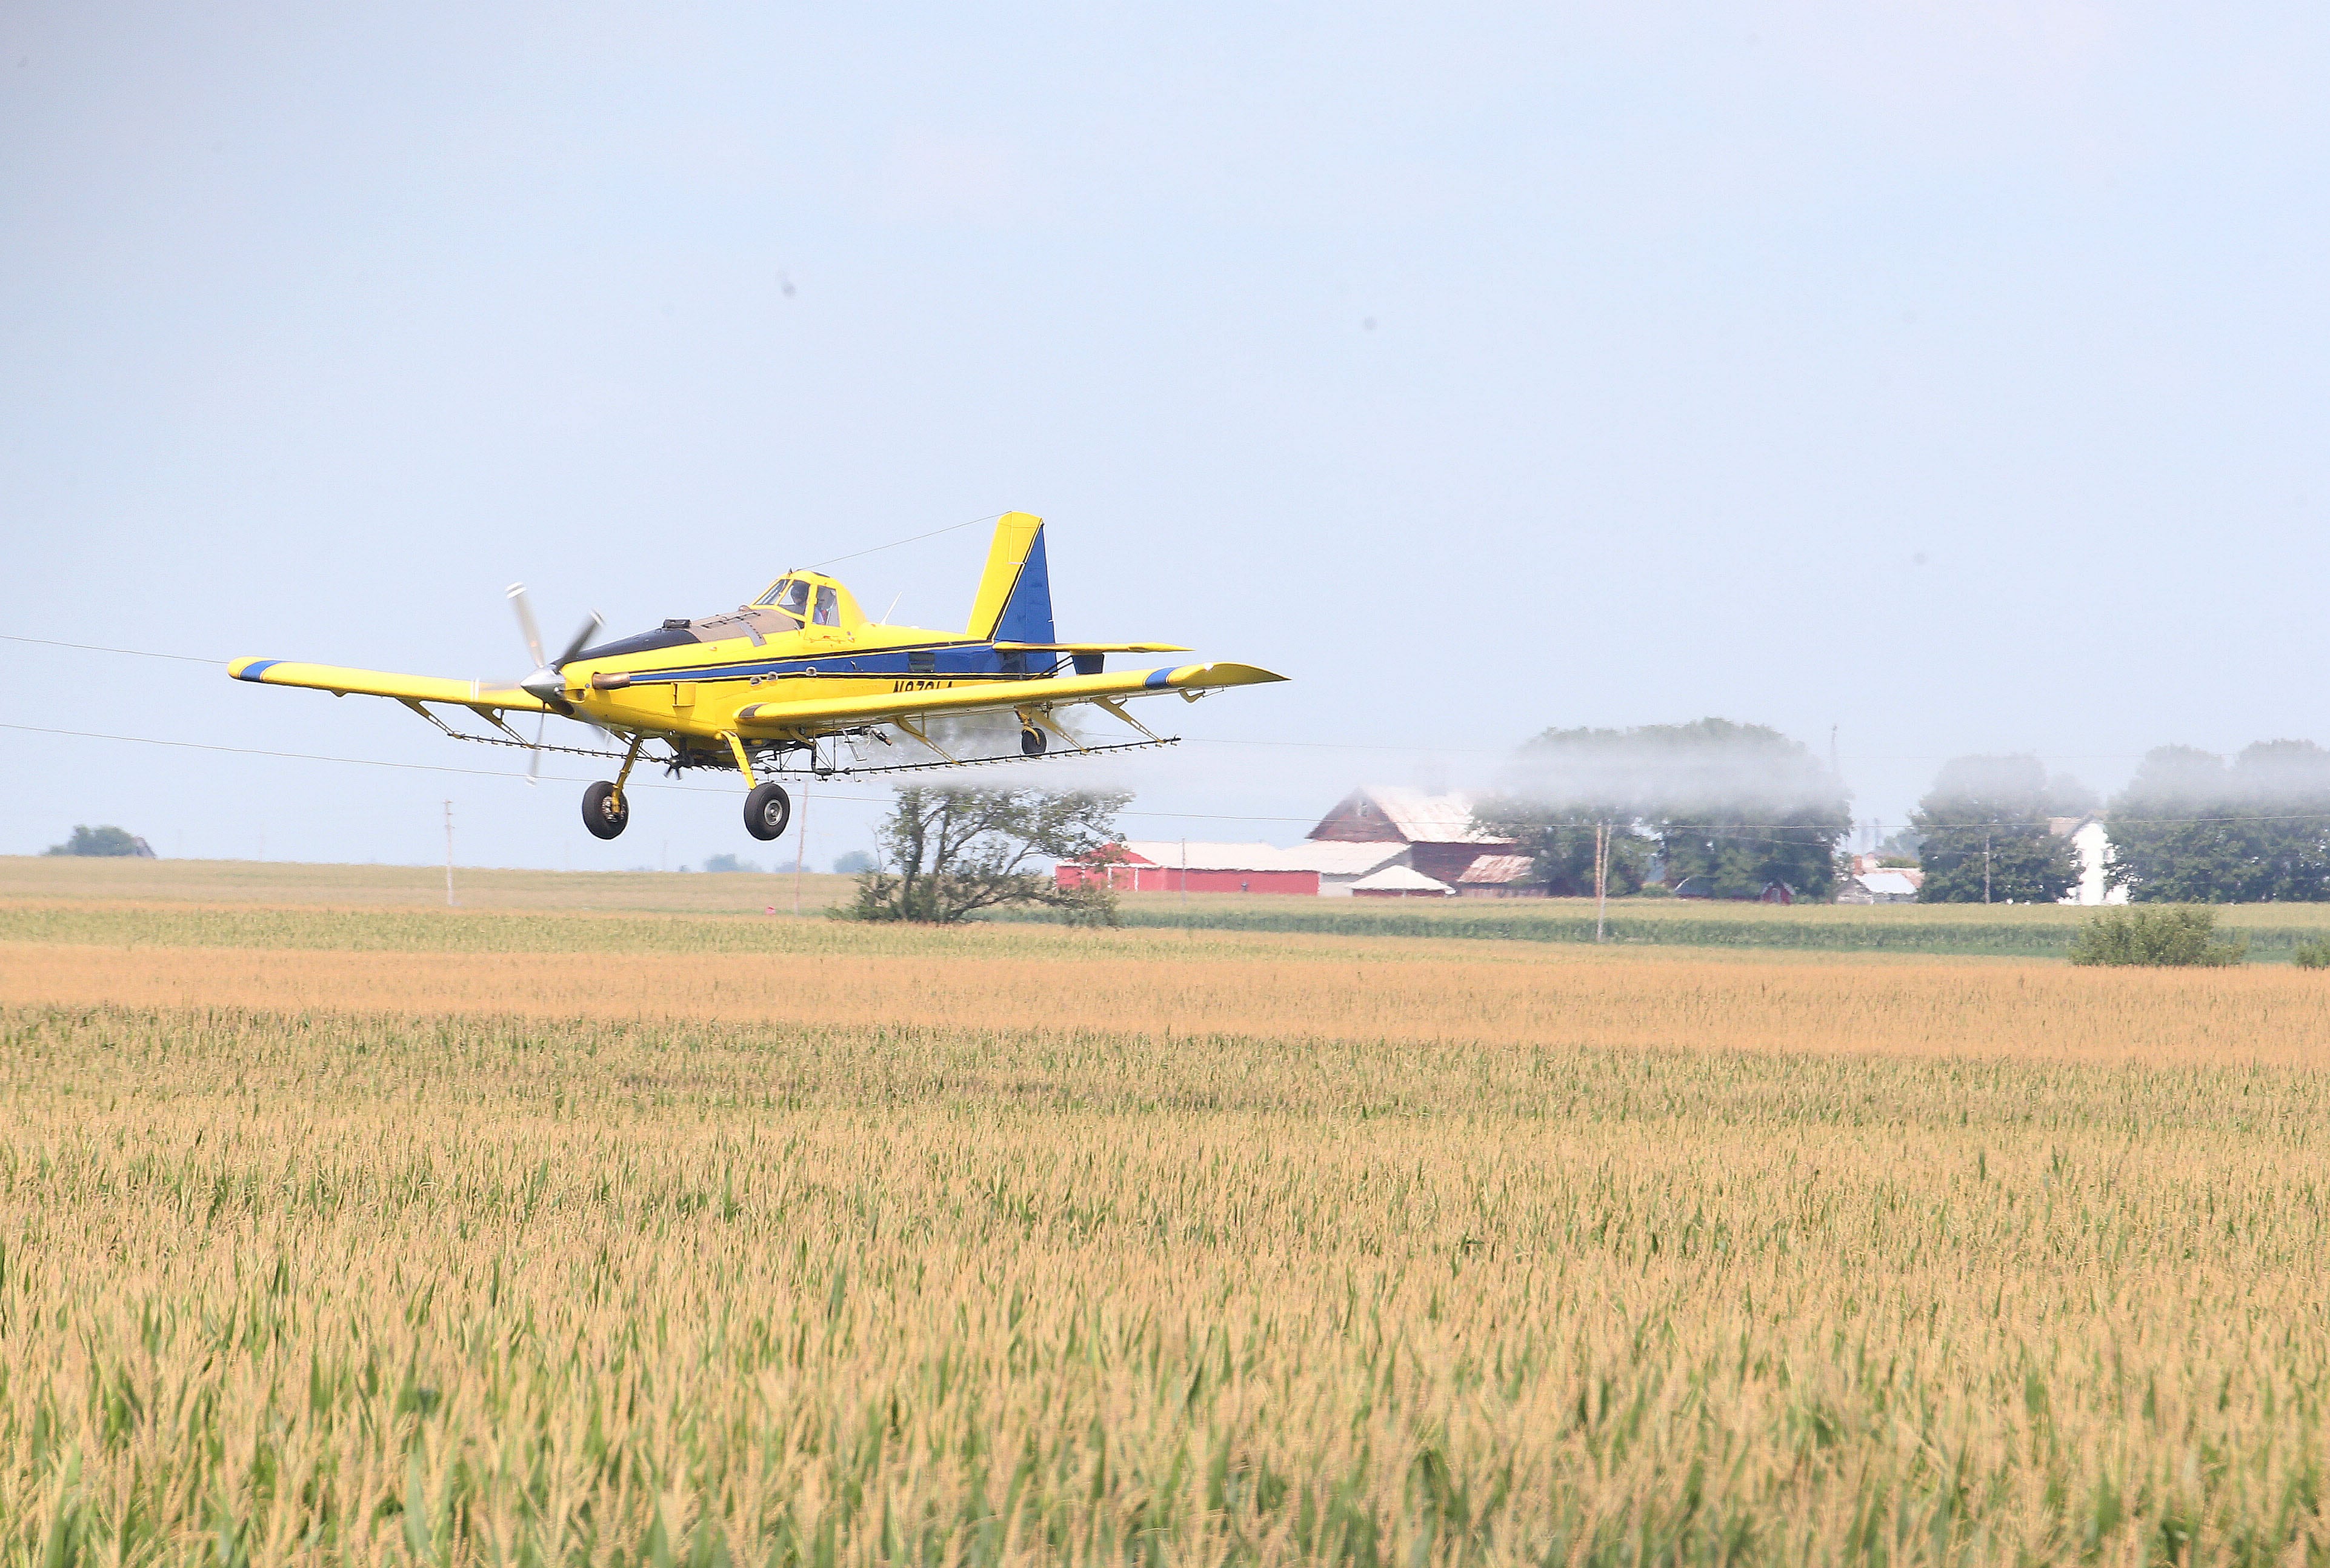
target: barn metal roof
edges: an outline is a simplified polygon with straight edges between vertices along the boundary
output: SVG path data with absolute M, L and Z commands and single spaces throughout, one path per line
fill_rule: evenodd
M 1290 865 L 1284 859 L 1286 852 L 1268 844 L 1207 842 L 1166 841 L 1128 841 L 1122 846 L 1138 862 L 1165 868 L 1212 871 L 1269 871 L 1311 869 L 1308 865 Z
M 1381 814 L 1390 827 L 1409 843 L 1492 843 L 1502 841 L 1478 827 L 1473 821 L 1473 797 L 1462 793 L 1433 793 L 1399 788 L 1368 786 L 1354 793 Z
M 1358 876 L 1367 874 L 1408 853 L 1407 844 L 1396 840 L 1360 842 L 1312 840 L 1278 852 L 1289 868 L 1312 870 L 1330 876 Z
M 1400 891 L 1448 893 L 1452 891 L 1448 885 L 1404 865 L 1388 865 L 1350 884 L 1352 892 L 1380 891 Z
M 1871 894 L 1883 896 L 1912 897 L 1918 892 L 1918 883 L 1897 869 L 1887 869 L 1860 874 L 1855 880 Z
M 1475 858 L 1457 878 L 1461 884 L 1503 884 L 1520 880 L 1528 874 L 1533 863 L 1530 856 L 1520 855 L 1485 855 Z

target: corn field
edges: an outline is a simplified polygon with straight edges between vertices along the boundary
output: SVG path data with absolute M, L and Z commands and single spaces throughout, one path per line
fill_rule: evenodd
M 2324 982 L 2297 970 L 2131 975 L 2000 961 L 1622 954 L 1218 933 L 874 930 L 771 924 L 745 952 L 689 925 L 534 914 L 483 928 L 299 910 L 248 914 L 199 941 L 201 912 L 14 908 L 0 935 L 0 1544 L 21 1563 L 2292 1563 L 2330 1556 L 2322 1440 L 2330 1385 L 2330 1087 Z

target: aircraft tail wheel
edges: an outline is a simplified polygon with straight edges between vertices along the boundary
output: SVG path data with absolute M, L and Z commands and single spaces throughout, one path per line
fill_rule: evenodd
M 620 836 L 627 826 L 629 815 L 628 801 L 618 797 L 613 783 L 602 780 L 589 784 L 582 797 L 582 812 L 587 830 L 601 840 L 611 840 Z
M 1047 746 L 1047 739 L 1042 729 L 1033 726 L 1023 727 L 1020 741 L 1023 755 L 1032 757 L 1044 754 Z
M 758 839 L 773 840 L 781 836 L 790 820 L 791 804 L 786 791 L 776 782 L 763 782 L 753 789 L 748 796 L 744 813 L 747 831 Z

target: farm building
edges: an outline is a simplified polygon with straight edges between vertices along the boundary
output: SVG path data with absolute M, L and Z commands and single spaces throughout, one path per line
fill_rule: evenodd
M 1244 893 L 1340 896 L 1514 896 L 1539 892 L 1527 883 L 1532 863 L 1514 844 L 1484 834 L 1473 824 L 1471 798 L 1372 788 L 1357 790 L 1321 821 L 1305 841 L 1287 848 L 1259 843 L 1126 841 L 1089 860 L 1060 864 L 1055 875 L 1063 889 L 1099 883 L 1122 892 Z
M 1397 842 L 1340 842 L 1311 840 L 1279 852 L 1287 864 L 1313 869 L 1319 875 L 1318 893 L 1327 896 L 1347 896 L 1359 881 L 1388 866 L 1405 865 L 1407 845 Z
M 1713 878 L 1702 874 L 1685 877 L 1672 888 L 1673 895 L 1679 899 L 1718 900 L 1728 902 L 1758 902 L 1766 903 L 1792 904 L 1797 901 L 1795 888 L 1785 883 L 1775 881 L 1766 883 L 1758 893 L 1724 893 Z
M 1905 868 L 1878 867 L 1866 871 L 1855 870 L 1841 880 L 1835 902 L 1841 904 L 1871 904 L 1908 903 L 1916 902 L 1923 876 L 1919 872 Z
M 1056 882 L 1063 890 L 1099 883 L 1122 892 L 1258 893 L 1315 895 L 1321 890 L 1319 871 L 1286 862 L 1290 852 L 1264 844 L 1162 841 L 1127 841 L 1092 861 L 1064 863 L 1056 868 Z
M 1355 897 L 1446 897 L 1453 895 L 1454 889 L 1406 865 L 1390 864 L 1350 884 L 1350 894 Z
M 1521 891 L 1530 864 L 1515 842 L 1497 838 L 1473 823 L 1472 797 L 1455 793 L 1433 794 L 1383 787 L 1363 787 L 1344 798 L 1311 832 L 1312 843 L 1396 844 L 1405 848 L 1402 864 L 1435 881 L 1475 896 L 1495 896 Z
M 1527 882 L 1534 864 L 1529 855 L 1484 854 L 1476 857 L 1459 876 L 1454 890 L 1460 897 L 1500 897 L 1542 896 L 1542 888 Z

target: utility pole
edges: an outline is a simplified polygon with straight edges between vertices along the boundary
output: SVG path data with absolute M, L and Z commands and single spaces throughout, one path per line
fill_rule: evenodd
M 1596 940 L 1599 943 L 1605 940 L 1605 920 L 1606 909 L 1606 882 L 1610 827 L 1606 821 L 1596 826 L 1596 887 L 1597 907 Z
M 797 838 L 796 865 L 793 890 L 793 913 L 797 918 L 800 912 L 801 881 L 805 851 L 806 823 L 810 792 L 808 784 L 803 783 L 800 827 Z
M 446 902 L 448 907 L 459 907 L 455 894 L 453 876 L 454 856 L 454 831 L 450 799 L 443 801 L 443 812 L 446 845 L 445 875 Z

